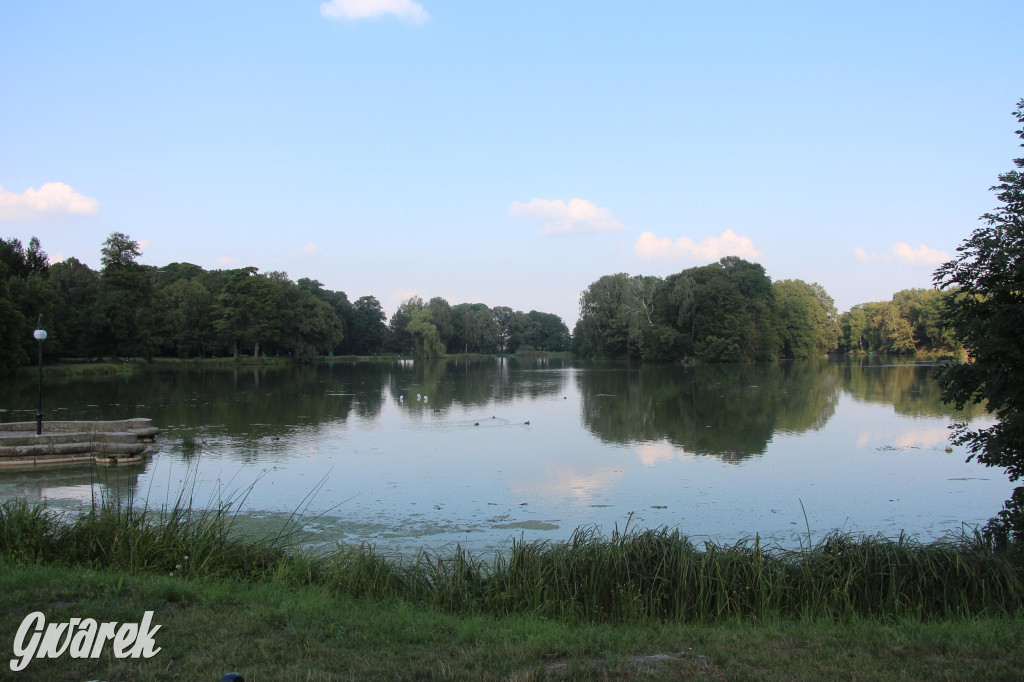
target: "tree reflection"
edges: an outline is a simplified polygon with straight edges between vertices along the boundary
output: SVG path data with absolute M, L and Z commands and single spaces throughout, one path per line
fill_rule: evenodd
M 839 378 L 842 389 L 858 400 L 866 402 L 892 404 L 898 414 L 917 417 L 950 416 L 967 419 L 982 415 L 986 412 L 981 405 L 967 405 L 963 411 L 958 412 L 942 402 L 940 389 L 934 377 L 937 365 L 930 363 L 896 363 L 884 356 L 846 358 L 840 365 Z
M 577 373 L 577 382 L 582 398 L 581 412 L 584 425 L 603 441 L 625 443 L 667 440 L 691 453 L 715 455 L 727 461 L 736 461 L 763 453 L 776 431 L 796 433 L 821 428 L 834 413 L 838 396 L 838 384 L 835 365 L 823 362 L 795 362 L 756 365 L 644 366 L 637 371 L 617 369 L 596 370 Z
M 510 358 L 460 358 L 447 360 L 420 359 L 398 363 L 393 366 L 389 384 L 392 399 L 410 409 L 425 411 L 446 409 L 456 405 L 479 407 L 493 402 L 508 403 L 521 398 L 533 399 L 563 393 L 568 374 L 560 370 L 565 369 L 565 361 L 540 359 L 518 360 Z M 416 396 L 427 396 L 430 400 L 426 402 Z
M 366 363 L 355 367 L 338 365 L 298 366 L 285 369 L 267 369 L 255 367 L 191 369 L 154 367 L 142 373 L 125 376 L 46 381 L 45 389 L 52 406 L 48 415 L 55 420 L 108 420 L 142 416 L 151 418 L 161 429 L 218 426 L 230 432 L 268 435 L 292 428 L 295 424 L 314 425 L 347 420 L 352 413 L 371 418 L 379 414 L 383 403 L 382 390 L 392 370 L 385 364 Z M 33 404 L 35 387 L 29 382 L 18 382 L 3 392 L 4 407 Z M 3 415 L 10 421 L 20 421 L 19 413 L 12 411 Z
M 617 366 L 574 365 L 568 360 L 536 358 L 520 359 L 486 357 L 439 360 L 356 362 L 346 361 L 276 368 L 245 366 L 222 368 L 160 367 L 158 362 L 143 373 L 126 376 L 47 380 L 48 416 L 56 420 L 101 420 L 148 416 L 172 439 L 182 432 L 225 433 L 257 454 L 265 440 L 354 420 L 366 422 L 380 418 L 386 400 L 411 414 L 562 396 L 572 376 L 581 396 L 581 423 L 603 442 L 627 444 L 667 442 L 692 454 L 708 454 L 733 462 L 764 453 L 775 433 L 801 433 L 822 428 L 833 415 L 843 392 L 859 401 L 890 404 L 902 415 L 971 417 L 983 412 L 978 405 L 960 415 L 941 403 L 938 387 L 931 377 L 934 367 L 922 364 L 893 364 L 884 358 L 844 358 L 832 360 L 698 366 L 646 365 L 631 370 Z M 0 420 L 16 421 L 30 420 L 38 389 L 33 381 L 18 379 L 0 388 Z

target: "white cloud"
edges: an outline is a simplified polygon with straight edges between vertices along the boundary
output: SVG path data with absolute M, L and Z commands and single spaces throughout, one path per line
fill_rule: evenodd
M 739 236 L 731 230 L 726 230 L 721 235 L 709 237 L 697 243 L 686 237 L 681 237 L 675 240 L 660 237 L 649 231 L 643 232 L 634 244 L 634 256 L 640 261 L 663 260 L 693 260 L 716 261 L 728 255 L 751 259 L 759 257 L 761 253 L 754 247 L 752 240 L 748 237 Z
M 217 258 L 214 262 L 216 265 L 223 266 L 229 266 L 233 265 L 239 261 L 235 258 L 230 256 L 225 255 Z
M 302 253 L 310 254 L 311 255 L 316 253 L 317 249 L 316 245 L 311 242 L 303 246 L 296 250 Z
M 584 199 L 574 198 L 568 201 L 534 198 L 529 203 L 513 202 L 508 209 L 508 216 L 542 220 L 546 228 L 540 234 L 577 234 L 595 232 L 622 231 L 626 229 L 622 223 L 612 217 L 608 209 L 599 207 Z
M 99 204 L 97 200 L 85 197 L 75 191 L 69 185 L 59 182 L 50 182 L 42 185 L 38 190 L 30 188 L 22 194 L 16 194 L 0 187 L 0 220 L 21 221 L 33 221 L 43 219 L 50 216 L 64 214 L 93 215 L 99 211 Z
M 944 252 L 927 247 L 924 243 L 915 248 L 906 243 L 900 242 L 891 247 L 890 252 L 902 263 L 916 265 L 931 265 L 936 266 L 950 260 L 949 255 Z
M 904 242 L 898 242 L 892 246 L 886 254 L 869 253 L 859 246 L 854 246 L 854 253 L 858 262 L 865 263 L 879 261 L 890 261 L 895 260 L 901 264 L 937 266 L 949 260 L 949 255 L 945 252 L 930 248 L 922 243 L 916 248 Z
M 320 5 L 320 15 L 329 19 L 346 20 L 355 20 L 371 18 L 378 18 L 385 15 L 392 15 L 408 23 L 421 24 L 428 20 L 430 16 L 421 4 L 413 0 L 331 0 Z
M 854 246 L 854 252 L 855 256 L 858 262 L 865 263 L 869 262 L 873 260 L 878 260 L 879 256 L 876 254 L 868 254 L 863 248 L 859 246 Z

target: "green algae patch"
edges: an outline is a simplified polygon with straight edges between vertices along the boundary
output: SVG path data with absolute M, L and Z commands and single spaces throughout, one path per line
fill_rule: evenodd
M 557 530 L 559 526 L 552 523 L 534 520 L 526 521 L 514 522 L 492 525 L 492 528 L 501 529 L 511 529 L 534 530 L 542 531 L 553 530 Z

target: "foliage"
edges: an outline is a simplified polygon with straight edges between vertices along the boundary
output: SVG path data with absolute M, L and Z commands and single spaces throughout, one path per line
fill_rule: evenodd
M 58 309 L 49 317 L 47 327 L 53 330 L 46 343 L 56 355 L 67 357 L 95 357 L 102 353 L 99 340 L 100 324 L 99 300 L 100 274 L 73 257 L 52 265 L 49 270 L 49 281 L 54 288 L 59 302 Z
M 414 347 L 414 353 L 415 357 L 431 358 L 442 357 L 445 353 L 445 346 L 440 337 L 437 328 L 432 322 L 432 317 L 430 309 L 420 309 L 412 312 L 412 317 L 406 329 L 413 341 Z
M 379 299 L 363 295 L 352 304 L 344 292 L 327 290 L 320 282 L 303 277 L 294 283 L 284 272 L 261 273 L 256 267 L 209 271 L 190 263 L 172 263 L 160 268 L 140 265 L 140 246 L 126 234 L 113 232 L 104 243 L 100 273 L 72 257 L 50 266 L 38 240 L 33 237 L 27 251 L 18 239 L 0 240 L 0 311 L 6 323 L 0 333 L 0 375 L 6 375 L 33 358 L 37 351 L 28 321 L 42 313 L 49 336 L 43 348 L 46 358 L 96 358 L 108 352 L 114 359 L 133 355 L 190 358 L 229 356 L 237 359 L 248 350 L 255 359 L 268 355 L 307 359 L 328 353 L 370 355 L 390 349 L 396 352 L 442 355 L 446 352 L 495 352 L 525 348 L 559 351 L 569 348 L 569 332 L 558 316 L 536 311 L 525 313 L 501 307 L 493 311 L 482 303 L 452 305 L 438 296 L 426 304 L 417 296 L 402 302 L 389 324 Z M 409 328 L 414 311 L 429 310 L 430 322 L 420 321 L 419 351 Z M 434 327 L 439 343 L 431 343 L 426 323 Z
M 141 254 L 138 243 L 123 233 L 115 232 L 108 237 L 101 250 L 101 269 L 97 306 L 99 317 L 99 337 L 115 361 L 123 355 L 142 355 L 148 357 L 152 350 L 151 301 L 153 293 L 152 280 L 149 272 L 136 261 Z
M 579 296 L 579 318 L 573 333 L 573 351 L 580 355 L 605 358 L 624 358 L 629 354 L 630 328 L 629 314 L 626 304 L 629 276 L 625 273 L 603 276 L 593 283 Z
M 437 330 L 439 340 L 443 348 L 440 354 L 443 354 L 449 345 L 454 334 L 454 320 L 452 308 L 446 299 L 439 297 L 433 297 L 427 304 L 427 309 L 430 313 L 430 320 Z
M 285 277 L 278 283 L 285 289 L 286 305 L 290 313 L 290 324 L 286 324 L 283 345 L 292 356 L 301 359 L 310 359 L 319 355 L 324 355 L 339 344 L 345 338 L 341 318 L 331 302 L 331 292 L 325 291 L 319 282 L 306 279 L 300 280 L 297 286 Z M 343 301 L 347 305 L 347 297 Z
M 809 284 L 801 280 L 784 280 L 773 283 L 776 308 L 774 320 L 781 346 L 782 357 L 803 359 L 823 356 L 837 348 L 839 334 L 839 325 L 837 313 L 834 303 L 823 287 L 817 283 Z
M 38 345 L 31 334 L 40 313 L 44 315 L 44 321 L 48 327 L 59 306 L 59 299 L 47 276 L 49 265 L 37 237 L 32 237 L 27 252 L 18 239 L 0 240 L 0 319 L 5 327 L 0 334 L 0 375 L 7 375 L 21 364 L 37 357 Z M 49 357 L 59 346 L 52 337 L 43 347 L 44 353 Z
M 420 296 L 413 296 L 402 301 L 391 318 L 388 325 L 389 331 L 389 338 L 388 347 L 394 352 L 402 354 L 411 354 L 414 350 L 412 335 L 407 328 L 412 321 L 414 311 L 422 310 L 427 306 Z
M 959 342 L 944 318 L 944 303 L 953 293 L 938 290 L 917 288 L 898 291 L 890 301 L 861 303 L 857 305 L 839 317 L 840 336 L 838 343 L 840 350 L 851 353 L 868 352 L 911 354 L 922 351 L 956 351 L 959 347 Z
M 513 311 L 509 308 L 494 308 L 492 312 L 499 331 L 500 337 L 505 339 L 500 345 L 502 350 L 512 353 L 523 350 L 562 352 L 568 350 L 571 342 L 569 330 L 559 316 L 534 310 L 524 313 L 520 311 Z
M 363 296 L 356 300 L 353 306 L 352 319 L 346 339 L 348 351 L 359 356 L 382 351 L 387 339 L 388 329 L 386 325 L 386 316 L 379 301 L 374 296 Z
M 452 307 L 453 329 L 453 335 L 449 345 L 449 351 L 456 353 L 495 353 L 500 351 L 500 330 L 492 312 L 488 306 L 482 303 L 462 303 Z
M 957 428 L 956 442 L 967 445 L 971 456 L 986 465 L 1005 468 L 1012 482 L 1024 476 L 1024 348 L 1020 332 L 1024 327 L 1024 171 L 1024 157 L 1013 160 L 1017 169 L 998 175 L 1000 183 L 992 187 L 1001 206 L 981 217 L 984 222 L 957 250 L 959 255 L 939 268 L 935 274 L 936 284 L 955 293 L 946 299 L 945 317 L 968 352 L 969 362 L 945 366 L 938 377 L 945 399 L 959 407 L 967 404 L 984 402 L 987 410 L 999 420 L 994 426 L 974 430 L 961 423 Z M 1024 543 L 1024 489 L 1018 487 L 1002 512 L 990 521 L 986 530 L 1004 542 Z M 1024 102 L 1022 98 L 1014 115 L 1024 125 Z M 1015 132 L 1024 141 L 1023 127 Z
M 580 317 L 573 334 L 573 351 L 579 354 L 593 357 L 626 359 L 635 357 L 663 361 L 692 359 L 713 362 L 772 360 L 778 353 L 778 335 L 773 318 L 776 312 L 773 287 L 762 266 L 734 257 L 726 257 L 716 263 L 689 269 L 663 279 L 647 276 L 631 276 L 625 273 L 604 276 L 593 283 L 580 295 Z M 811 327 L 816 323 L 808 318 L 798 323 Z
M 7 291 L 7 283 L 0 277 L 0 319 L 3 323 L 0 327 L 0 377 L 6 377 L 15 372 L 17 368 L 26 363 L 29 359 L 23 348 L 23 338 L 29 335 L 28 326 L 23 315 L 8 298 Z M 5 270 L 5 265 L 0 262 L 0 271 Z

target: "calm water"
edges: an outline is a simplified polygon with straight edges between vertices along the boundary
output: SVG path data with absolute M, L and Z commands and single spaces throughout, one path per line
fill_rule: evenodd
M 45 412 L 51 419 L 111 419 L 148 416 L 162 429 L 162 452 L 144 466 L 0 474 L 0 499 L 20 496 L 72 507 L 102 495 L 130 495 L 156 506 L 173 503 L 185 489 L 196 507 L 230 501 L 241 505 L 247 522 L 268 523 L 300 510 L 313 542 L 362 541 L 402 551 L 457 542 L 480 550 L 500 546 L 511 537 L 564 539 L 579 525 L 597 524 L 606 532 L 624 525 L 677 527 L 695 538 L 728 542 L 755 535 L 790 547 L 834 529 L 936 538 L 964 523 L 981 524 L 998 510 L 1013 488 L 1002 471 L 966 462 L 962 448 L 946 453 L 950 422 L 961 417 L 942 405 L 929 366 L 870 359 L 732 366 L 627 368 L 574 365 L 568 361 L 482 360 L 321 365 L 281 370 L 162 371 L 129 377 L 53 382 L 44 385 Z M 37 386 L 27 380 L 0 386 L 0 421 L 32 420 Z M 191 434 L 202 446 L 187 457 L 181 439 Z

